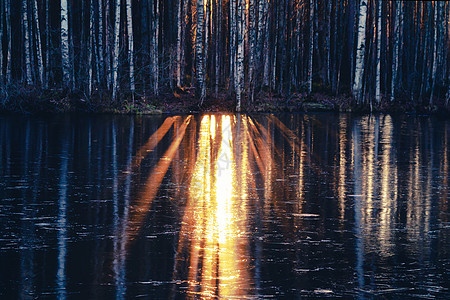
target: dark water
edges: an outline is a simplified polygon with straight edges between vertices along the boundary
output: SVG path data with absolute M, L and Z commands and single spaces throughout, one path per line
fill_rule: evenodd
M 98 117 L 61 116 L 50 119 L 0 116 L 0 298 L 116 299 L 140 297 L 153 299 L 214 298 L 313 298 L 336 297 L 364 299 L 450 298 L 450 262 L 449 165 L 450 121 L 424 117 L 355 116 L 326 114 L 290 114 L 284 115 L 223 115 L 152 117 Z

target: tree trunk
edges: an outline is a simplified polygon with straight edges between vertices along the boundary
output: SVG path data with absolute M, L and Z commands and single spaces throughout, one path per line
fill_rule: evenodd
M 215 50 L 215 94 L 217 98 L 218 96 L 218 92 L 221 73 L 220 71 L 221 65 L 220 55 L 221 51 L 220 48 L 221 42 L 220 44 L 221 35 L 222 29 L 221 31 L 222 21 L 222 0 L 216 0 L 216 29 Z
M 131 0 L 127 0 L 126 3 L 127 20 L 128 42 L 128 49 L 129 71 L 130 87 L 132 94 L 132 98 L 134 104 L 135 83 L 134 66 L 134 39 L 133 28 L 132 13 L 132 9 Z
M 104 84 L 105 77 L 104 76 L 105 72 L 104 65 L 104 57 L 106 52 L 105 52 L 103 39 L 104 31 L 104 20 L 103 16 L 104 6 L 103 1 L 105 0 L 99 0 L 98 5 L 98 46 L 97 50 L 99 58 L 99 66 L 98 64 L 99 72 L 98 70 L 100 79 L 98 84 L 101 86 Z
M 7 31 L 7 44 L 6 65 L 7 63 L 6 70 L 6 81 L 8 85 L 11 83 L 12 77 L 12 66 L 11 68 L 12 62 L 11 58 L 12 46 L 12 38 L 11 17 L 11 0 L 7 0 L 5 4 L 5 12 Z
M 393 54 L 392 74 L 391 83 L 391 99 L 390 97 L 391 102 L 395 100 L 396 94 L 395 94 L 397 87 L 396 88 L 398 74 L 399 64 L 400 30 L 400 20 L 401 8 L 402 4 L 400 0 L 395 2 L 396 9 L 395 13 L 394 30 Z
M 355 72 L 353 86 L 353 96 L 356 100 L 359 105 L 362 99 L 362 94 L 363 76 L 364 70 L 365 48 L 365 40 L 366 38 L 365 33 L 366 29 L 367 7 L 367 0 L 361 0 L 360 2 L 358 22 L 358 27 L 357 46 L 356 53 Z
M 111 74 L 111 69 L 112 71 L 111 65 L 112 61 L 111 56 L 111 28 L 110 24 L 111 12 L 111 1 L 113 0 L 105 0 L 105 6 L 106 4 L 105 11 L 104 25 L 105 31 L 105 50 L 104 48 L 106 63 L 105 61 L 106 69 L 106 78 L 107 86 L 108 90 L 111 90 L 111 85 L 112 81 Z
M 254 98 L 254 92 L 255 80 L 254 76 L 255 72 L 255 67 L 256 45 L 256 15 L 255 0 L 249 0 L 249 32 L 250 37 L 249 56 L 249 87 L 250 101 L 253 102 Z
M 237 33 L 236 8 L 236 2 L 239 0 L 231 0 L 229 1 L 230 9 L 230 15 L 229 19 L 230 25 L 230 45 L 229 58 L 230 68 L 229 81 L 231 84 L 230 90 L 233 91 L 236 87 L 235 88 L 236 78 L 236 51 L 237 47 L 236 40 Z
M 118 79 L 118 70 L 119 60 L 120 30 L 120 22 L 121 4 L 121 0 L 116 0 L 115 9 L 115 13 L 114 36 L 114 41 L 113 60 L 113 64 L 112 71 L 113 75 L 112 82 L 112 97 L 113 101 L 117 101 Z
M 28 85 L 32 85 L 33 81 L 32 80 L 32 73 L 31 56 L 30 37 L 29 30 L 30 26 L 28 19 L 28 9 L 27 0 L 23 0 L 22 5 L 22 14 L 23 28 L 24 36 L 25 58 L 25 69 L 26 67 L 25 80 L 27 84 Z
M 206 96 L 206 89 L 204 79 L 205 79 L 204 58 L 204 26 L 205 22 L 204 13 L 204 0 L 197 0 L 197 27 L 195 39 L 195 52 L 196 70 L 195 70 L 197 86 L 197 94 L 200 99 L 200 103 L 202 104 Z
M 92 83 L 93 71 L 92 60 L 94 48 L 94 29 L 93 24 L 94 24 L 93 20 L 94 16 L 94 7 L 93 0 L 90 1 L 89 26 L 89 39 L 88 46 L 89 44 L 88 55 L 88 70 L 89 68 L 88 75 L 88 94 L 87 92 L 88 97 L 90 97 L 92 92 Z
M 45 71 L 44 88 L 48 89 L 49 88 L 50 76 L 51 67 L 50 66 L 50 25 L 49 21 L 50 19 L 50 15 L 49 4 L 50 0 L 45 0 L 45 34 L 46 38 L 45 65 Z
M 274 39 L 272 49 L 273 56 L 272 54 L 271 69 L 272 69 L 271 76 L 271 82 L 270 86 L 272 90 L 274 90 L 276 85 L 276 76 L 277 58 L 278 50 L 279 30 L 279 16 L 278 18 L 280 7 L 276 4 L 273 9 L 274 29 L 273 28 L 274 35 Z
M 68 24 L 69 26 L 68 17 L 68 0 L 61 0 L 61 7 L 60 5 L 61 13 L 61 29 L 60 33 L 61 37 L 61 57 L 62 61 L 63 81 L 62 80 L 63 86 L 70 86 L 70 70 L 71 72 L 69 57 L 69 31 Z
M 309 26 L 310 26 L 309 46 L 308 63 L 308 93 L 311 94 L 312 92 L 313 71 L 313 67 L 314 45 L 314 9 L 315 5 L 314 0 L 310 0 L 309 4 L 310 4 Z
M 331 48 L 331 20 L 332 4 L 332 0 L 328 0 L 326 3 L 326 22 L 327 26 L 325 42 L 326 58 L 325 70 L 326 74 L 326 86 L 330 86 L 331 76 L 331 54 L 330 56 Z
M 354 82 L 355 66 L 354 48 L 355 34 L 355 21 L 357 14 L 355 13 L 356 7 L 354 7 L 358 4 L 358 0 L 357 1 L 351 0 L 348 1 L 349 10 L 348 14 L 349 18 L 348 24 L 346 41 L 348 41 L 348 57 L 350 65 L 350 81 L 351 85 Z M 343 4 L 345 8 L 345 2 L 341 0 L 341 6 L 343 2 Z M 341 23 L 343 23 L 343 20 L 341 19 Z M 343 11 L 342 14 L 344 14 Z M 341 50 L 344 51 L 344 49 Z
M 177 87 L 181 87 L 181 54 L 183 45 L 182 44 L 182 38 L 181 38 L 183 33 L 182 29 L 183 29 L 182 25 L 183 21 L 182 19 L 184 15 L 183 12 L 183 2 L 188 0 L 178 0 L 177 24 L 177 56 L 176 79 L 176 83 Z
M 264 65 L 266 52 L 264 47 L 265 43 L 265 36 L 266 38 L 265 32 L 266 24 L 268 21 L 267 14 L 267 10 L 268 4 L 267 0 L 259 0 L 258 7 L 258 20 L 257 51 L 258 59 L 258 63 L 256 67 L 257 75 L 260 76 L 262 70 Z
M 152 66 L 153 86 L 153 91 L 155 95 L 159 95 L 159 38 L 159 0 L 153 0 L 152 6 L 153 10 L 153 23 L 152 28 L 153 32 L 152 37 Z
M 377 44 L 376 65 L 376 81 L 375 96 L 377 104 L 380 104 L 381 100 L 381 35 L 382 13 L 382 2 L 380 1 L 378 2 L 377 19 Z
M 428 87 L 428 58 L 429 54 L 428 51 L 428 47 L 430 36 L 430 32 L 429 27 L 431 26 L 427 26 L 431 17 L 432 6 L 432 2 L 427 2 L 427 14 L 423 22 L 424 26 L 423 25 L 423 30 L 425 31 L 424 35 L 425 35 L 423 44 L 423 60 L 421 81 L 421 85 L 419 94 L 419 98 L 422 100 L 423 95 L 426 91 Z M 425 6 L 424 9 L 425 11 Z
M 237 55 L 236 60 L 237 58 L 237 63 L 236 68 L 237 72 L 235 87 L 236 85 L 236 111 L 239 112 L 241 111 L 243 87 L 244 85 L 244 54 L 245 32 L 245 0 L 238 0 L 237 13 Z
M 432 80 L 431 95 L 430 94 L 429 104 L 430 108 L 433 104 L 433 99 L 435 91 L 436 83 L 438 60 L 437 62 L 438 54 L 438 46 L 440 43 L 438 39 L 439 14 L 439 10 L 440 2 L 435 1 L 434 4 L 434 32 L 433 43 L 434 47 L 433 54 L 433 58 L 431 76 Z
M 268 85 L 269 87 L 269 59 L 270 61 L 269 40 L 270 36 L 269 25 L 273 18 L 270 18 L 269 9 L 269 5 L 268 0 L 261 0 L 265 2 L 264 6 L 264 10 L 265 14 L 264 21 L 265 26 L 264 33 L 263 56 L 264 65 L 263 72 L 263 86 L 267 87 Z

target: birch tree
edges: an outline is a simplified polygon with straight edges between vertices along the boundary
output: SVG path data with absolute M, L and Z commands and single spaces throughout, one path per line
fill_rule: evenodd
M 152 34 L 151 41 L 152 39 L 152 52 L 151 50 L 152 56 L 152 65 L 153 87 L 153 93 L 158 96 L 159 92 L 159 54 L 158 50 L 159 48 L 159 0 L 152 0 L 153 15 Z
M 377 104 L 380 104 L 381 100 L 381 36 L 382 14 L 382 2 L 380 1 L 378 2 L 377 13 L 377 28 L 376 26 L 377 34 L 377 44 L 376 65 L 376 80 L 375 97 Z
M 222 0 L 216 0 L 216 32 L 215 38 L 216 36 L 215 43 L 215 92 L 216 98 L 218 94 L 220 78 L 221 74 L 220 69 L 221 71 L 221 59 L 220 61 L 221 55 L 220 57 L 221 49 L 221 35 L 222 29 L 221 31 L 222 21 Z
M 265 55 L 266 54 L 265 47 L 265 31 L 267 20 L 267 0 L 258 0 L 258 22 L 257 43 L 257 47 L 256 51 L 258 56 L 256 59 L 258 62 L 256 69 L 259 76 L 264 67 Z M 262 77 L 264 78 L 264 73 Z
M 397 79 L 398 75 L 399 63 L 399 58 L 400 36 L 400 32 L 401 28 L 400 23 L 401 11 L 402 5 L 401 1 L 398 0 L 394 2 L 396 7 L 395 12 L 394 30 L 393 53 L 392 73 L 391 84 L 391 99 L 390 97 L 391 102 L 395 100 L 396 95 L 395 93 L 397 88 L 397 84 L 398 80 Z
M 44 88 L 48 89 L 49 87 L 50 75 L 50 68 L 51 70 L 50 63 L 50 22 L 49 24 L 50 17 L 50 13 L 49 4 L 50 0 L 45 0 L 45 41 L 46 45 L 45 58 L 45 71 Z
M 99 65 L 98 64 L 99 71 L 99 75 L 100 79 L 98 84 L 101 86 L 103 83 L 105 78 L 104 77 L 105 72 L 104 61 L 104 56 L 105 54 L 103 37 L 104 35 L 104 23 L 103 19 L 104 5 L 104 0 L 98 0 L 98 21 L 97 25 L 98 29 L 98 35 L 97 37 L 98 41 L 98 45 Z
M 236 40 L 237 32 L 236 9 L 236 4 L 238 0 L 229 0 L 229 21 L 230 25 L 229 40 L 229 78 L 228 82 L 232 85 L 229 90 L 233 90 L 235 88 L 236 74 L 236 51 L 237 45 Z
M 114 41 L 113 60 L 113 64 L 112 71 L 113 75 L 112 82 L 112 97 L 113 101 L 117 101 L 118 79 L 118 70 L 119 60 L 120 30 L 120 22 L 121 4 L 121 0 L 116 0 L 115 7 L 115 12 L 114 35 Z
M 11 56 L 12 50 L 12 39 L 11 18 L 11 0 L 6 0 L 5 6 L 5 10 L 7 38 L 7 43 L 6 64 L 6 81 L 8 85 L 11 83 L 12 75 L 12 66 L 11 68 L 12 62 Z
M 69 59 L 69 28 L 68 23 L 69 25 L 68 18 L 69 18 L 68 11 L 68 0 L 61 0 L 60 8 L 61 16 L 61 29 L 60 33 L 61 45 L 61 57 L 62 61 L 63 81 L 63 85 L 69 86 L 70 78 L 70 71 L 71 71 Z
M 365 47 L 366 31 L 367 5 L 367 0 L 360 0 L 359 12 L 358 21 L 357 42 L 356 57 L 355 68 L 355 72 L 353 86 L 352 90 L 354 99 L 356 99 L 357 103 L 361 103 L 362 97 L 363 74 L 364 72 Z
M 197 0 L 197 25 L 195 41 L 195 53 L 196 69 L 195 71 L 197 83 L 198 88 L 197 93 L 199 96 L 202 104 L 206 96 L 205 74 L 204 63 L 204 48 L 203 44 L 204 26 L 205 23 L 204 18 L 204 0 Z
M 440 1 L 435 1 L 434 6 L 434 26 L 433 47 L 433 53 L 432 72 L 431 70 L 432 78 L 432 84 L 431 93 L 429 101 L 429 104 L 430 108 L 433 104 L 433 101 L 434 93 L 436 85 L 437 69 L 438 65 L 438 58 L 440 54 L 439 48 L 440 42 L 438 38 L 438 29 L 440 25 L 439 19 L 440 5 Z
M 94 5 L 93 0 L 90 1 L 89 20 L 89 34 L 88 65 L 88 96 L 90 96 L 92 92 L 93 70 L 93 64 L 94 40 Z
M 25 75 L 25 81 L 28 85 L 32 85 L 33 81 L 32 80 L 32 76 L 31 53 L 29 27 L 28 9 L 27 0 L 23 0 L 22 3 L 22 17 L 23 27 L 25 55 L 25 66 L 26 70 Z
M 134 65 L 134 41 L 132 14 L 132 9 L 131 0 L 127 0 L 126 3 L 127 20 L 128 42 L 128 50 L 129 70 L 130 88 L 132 93 L 133 103 L 134 101 L 135 86 Z
M 242 94 L 244 77 L 244 54 L 245 32 L 245 0 L 238 0 L 237 11 L 237 56 L 236 60 L 237 64 L 236 68 L 237 74 L 235 83 L 236 93 L 236 103 L 237 101 L 236 109 L 237 113 L 241 111 Z
M 314 0 L 310 0 L 309 4 L 310 6 L 309 24 L 310 28 L 309 45 L 309 49 L 308 60 L 309 58 L 308 67 L 308 92 L 311 93 L 312 91 L 313 70 L 313 66 L 314 46 L 314 7 L 315 5 Z
M 263 57 L 264 61 L 263 74 L 263 84 L 265 87 L 269 86 L 269 38 L 270 36 L 269 27 L 271 19 L 269 19 L 271 15 L 267 15 L 268 9 L 268 2 L 265 2 L 265 6 L 263 11 L 266 13 L 267 17 L 265 17 L 265 27 L 264 32 L 265 38 L 264 36 Z M 269 1 L 267 0 L 260 0 L 262 1 Z
M 255 72 L 256 46 L 257 41 L 256 40 L 257 29 L 256 26 L 256 9 L 255 4 L 256 6 L 255 0 L 249 0 L 249 31 L 250 29 L 249 35 L 250 41 L 249 52 L 249 80 L 248 78 L 249 83 L 249 87 L 250 101 L 253 102 L 254 98 L 254 90 L 255 80 L 254 76 Z
M 181 87 L 181 54 L 183 45 L 182 44 L 182 38 L 183 30 L 182 32 L 183 26 L 182 27 L 183 19 L 182 21 L 183 15 L 183 2 L 188 0 L 178 0 L 177 13 L 177 45 L 176 52 L 177 50 L 176 61 L 177 65 L 176 66 L 176 83 L 177 87 Z

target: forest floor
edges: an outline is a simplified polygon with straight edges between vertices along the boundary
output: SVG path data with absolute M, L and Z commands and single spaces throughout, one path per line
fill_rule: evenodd
M 121 99 L 131 99 L 118 102 L 111 102 L 107 95 L 96 94 L 89 100 L 82 92 L 67 92 L 59 90 L 38 91 L 21 89 L 10 93 L 5 93 L 0 99 L 0 112 L 9 113 L 24 113 L 28 114 L 78 112 L 97 113 L 132 114 L 182 114 L 208 112 L 235 112 L 235 102 L 232 97 L 224 93 L 219 93 L 217 97 L 209 96 L 201 103 L 194 93 L 193 89 L 178 89 L 174 92 L 166 91 L 159 97 L 138 95 L 136 94 L 133 101 L 131 95 L 121 95 Z M 255 113 L 298 112 L 353 112 L 362 113 L 379 112 L 429 114 L 439 114 L 450 117 L 450 107 L 446 106 L 445 99 L 434 100 L 434 105 L 430 107 L 427 101 L 423 101 L 427 104 L 413 104 L 410 99 L 400 99 L 393 104 L 385 99 L 381 104 L 372 107 L 368 104 L 356 105 L 352 100 L 351 96 L 344 94 L 334 96 L 327 93 L 316 92 L 311 95 L 304 93 L 294 93 L 288 97 L 267 92 L 256 93 L 254 101 L 243 101 L 242 112 Z

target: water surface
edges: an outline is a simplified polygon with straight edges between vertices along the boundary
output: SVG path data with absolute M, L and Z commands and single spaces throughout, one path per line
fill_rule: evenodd
M 449 143 L 450 121 L 426 117 L 378 115 L 359 116 L 324 114 L 242 115 L 198 115 L 139 117 L 117 116 L 59 116 L 48 119 L 33 117 L 0 117 L 0 298 L 51 298 L 118 299 L 139 297 L 154 299 L 215 298 L 312 298 L 339 297 L 361 299 L 450 298 Z

